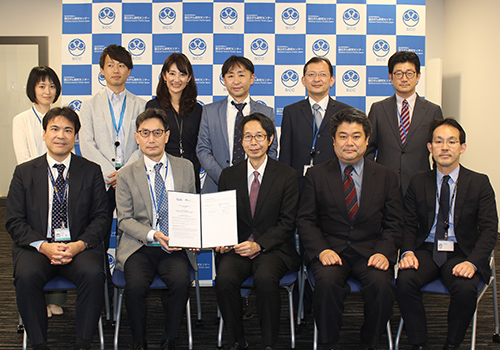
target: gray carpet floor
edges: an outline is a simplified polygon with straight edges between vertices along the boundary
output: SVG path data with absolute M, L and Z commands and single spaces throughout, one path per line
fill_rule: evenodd
M 5 207 L 0 208 L 0 349 L 21 349 L 22 335 L 17 333 L 18 315 L 12 276 L 11 239 L 5 229 Z M 217 331 L 218 327 L 217 312 L 214 289 L 210 287 L 203 287 L 201 293 L 203 326 L 196 326 L 196 302 L 194 288 L 191 293 L 191 311 L 193 323 L 194 350 L 217 349 Z M 74 319 L 75 291 L 69 291 L 68 300 L 64 307 L 65 313 L 61 316 L 55 316 L 50 319 L 48 332 L 49 346 L 52 350 L 72 349 L 74 345 L 75 328 Z M 424 300 L 426 305 L 432 349 L 441 349 L 446 337 L 446 316 L 449 300 L 448 296 L 425 294 Z M 346 349 L 357 349 L 359 342 L 359 331 L 363 318 L 363 300 L 359 294 L 352 294 L 347 298 L 341 334 L 341 344 Z M 492 291 L 490 287 L 479 306 L 478 329 L 476 349 L 500 349 L 500 345 L 491 341 L 495 330 Z M 163 315 L 159 291 L 152 291 L 148 297 L 148 333 L 150 349 L 156 349 L 161 339 L 163 323 Z M 312 349 L 313 325 L 312 315 L 308 314 L 304 324 L 296 328 L 296 349 Z M 282 308 L 280 328 L 279 349 L 290 349 L 290 334 L 288 312 L 288 301 L 284 289 L 282 295 Z M 257 317 L 245 321 L 246 336 L 252 350 L 261 348 L 259 325 Z M 125 308 L 123 306 L 123 316 L 120 331 L 120 349 L 126 349 L 131 337 Z M 182 323 L 181 336 L 177 342 L 177 349 L 187 349 L 187 337 L 186 322 Z M 106 349 L 112 349 L 114 330 L 110 324 L 105 330 L 105 341 Z M 394 336 L 399 322 L 400 313 L 396 303 L 391 321 Z M 470 328 L 461 349 L 470 349 Z M 410 349 L 404 331 L 401 342 L 401 349 Z M 380 340 L 380 349 L 388 349 L 386 335 Z M 93 343 L 93 348 L 98 349 L 97 333 Z

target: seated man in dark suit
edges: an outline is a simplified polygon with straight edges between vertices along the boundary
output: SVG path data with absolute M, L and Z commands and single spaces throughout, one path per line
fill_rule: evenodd
M 223 170 L 219 180 L 219 191 L 237 189 L 238 243 L 234 248 L 217 247 L 217 275 L 215 285 L 218 303 L 228 330 L 231 350 L 249 349 L 244 334 L 240 293 L 240 285 L 253 273 L 257 309 L 263 341 L 262 349 L 275 349 L 277 344 L 280 319 L 280 303 L 279 282 L 288 270 L 297 270 L 299 266 L 299 258 L 292 243 L 299 197 L 297 175 L 295 170 L 284 164 L 271 159 L 267 154 L 274 138 L 275 130 L 273 120 L 260 113 L 253 113 L 242 119 L 238 127 L 242 144 L 248 159 Z
M 108 202 L 101 170 L 98 165 L 71 153 L 80 127 L 80 122 L 76 113 L 68 107 L 51 109 L 43 119 L 43 138 L 49 151 L 44 155 L 16 167 L 7 198 L 6 215 L 6 227 L 14 242 L 12 249 L 17 302 L 29 338 L 34 350 L 47 349 L 47 328 L 48 324 L 43 288 L 48 281 L 59 275 L 72 282 L 77 286 L 76 314 L 76 327 L 77 335 L 75 349 L 90 349 L 91 342 L 96 329 L 104 299 L 104 280 L 105 276 L 103 266 L 102 241 L 110 224 L 110 220 L 107 211 Z
M 427 147 L 437 165 L 436 169 L 417 175 L 411 180 L 405 200 L 405 229 L 401 246 L 402 258 L 400 262 L 397 284 L 397 294 L 409 341 L 415 350 L 429 349 L 428 343 L 425 311 L 420 290 L 422 286 L 438 277 L 442 277 L 450 293 L 451 299 L 448 314 L 448 334 L 443 350 L 457 349 L 463 340 L 476 307 L 477 289 L 480 277 L 487 281 L 490 274 L 488 258 L 496 243 L 498 226 L 498 220 L 494 192 L 487 176 L 471 171 L 459 164 L 460 155 L 466 151 L 465 132 L 457 121 L 448 118 L 443 120 L 437 120 L 431 125 Z
M 397 175 L 389 169 L 364 158 L 371 130 L 371 124 L 363 112 L 354 108 L 338 111 L 331 119 L 331 133 L 337 158 L 315 166 L 307 171 L 297 219 L 297 228 L 316 283 L 313 298 L 313 307 L 319 333 L 319 343 L 326 349 L 338 349 L 339 335 L 345 298 L 349 292 L 348 279 L 352 277 L 360 281 L 362 286 L 361 290 L 365 301 L 365 322 L 361 329 L 361 349 L 375 349 L 392 311 L 394 294 L 393 271 L 402 234 L 403 218 Z
M 193 165 L 189 160 L 169 155 L 164 151 L 170 135 L 168 118 L 165 112 L 159 109 L 148 109 L 137 116 L 135 138 L 143 154 L 142 158 L 120 170 L 117 182 L 117 202 L 118 228 L 124 232 L 117 252 L 117 269 L 124 271 L 126 281 L 125 292 L 125 301 L 131 327 L 133 342 L 131 348 L 135 350 L 147 350 L 146 296 L 157 273 L 168 288 L 163 291 L 162 298 L 166 322 L 159 350 L 175 350 L 175 340 L 179 334 L 180 326 L 189 294 L 190 279 L 188 258 L 184 250 L 169 247 L 167 197 L 169 190 L 194 193 L 195 185 Z

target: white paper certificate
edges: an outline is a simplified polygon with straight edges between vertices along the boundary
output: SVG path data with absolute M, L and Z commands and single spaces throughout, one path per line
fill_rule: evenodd
M 190 248 L 210 248 L 218 246 L 231 246 L 238 243 L 237 230 L 236 190 L 204 194 L 198 194 L 168 191 L 169 242 L 169 246 L 173 247 Z

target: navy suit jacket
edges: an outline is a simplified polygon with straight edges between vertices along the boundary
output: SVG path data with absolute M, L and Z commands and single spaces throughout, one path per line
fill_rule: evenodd
M 30 247 L 30 243 L 46 239 L 48 227 L 48 208 L 49 190 L 46 154 L 27 162 L 18 165 L 15 170 L 7 198 L 6 213 L 6 227 L 13 240 L 13 252 L 14 264 L 19 253 L 24 249 L 36 249 Z M 68 214 L 69 225 L 72 241 L 82 240 L 88 244 L 89 248 L 97 247 L 102 241 L 110 227 L 110 218 L 108 214 L 108 200 L 100 166 L 81 157 L 72 154 L 69 171 Z
M 488 281 L 489 271 L 488 258 L 496 243 L 498 231 L 498 219 L 494 192 L 487 176 L 472 171 L 460 165 L 455 202 L 454 219 L 454 229 L 458 245 L 469 261 L 475 265 L 484 279 Z M 415 176 L 410 183 L 405 200 L 405 229 L 402 242 L 401 251 L 414 251 L 423 243 L 429 234 L 435 218 L 436 194 L 436 169 Z

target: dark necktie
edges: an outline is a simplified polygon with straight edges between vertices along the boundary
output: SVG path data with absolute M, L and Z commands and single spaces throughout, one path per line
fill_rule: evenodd
M 350 165 L 345 168 L 344 173 L 345 173 L 344 180 L 344 190 L 346 205 L 349 217 L 352 221 L 357 214 L 358 208 L 357 194 L 354 182 L 351 176 L 351 173 L 354 167 Z
M 246 102 L 240 103 L 235 103 L 235 101 L 231 101 L 232 105 L 238 110 L 235 121 L 234 134 L 233 148 L 233 152 L 232 165 L 244 159 L 244 151 L 240 141 L 240 137 L 238 132 L 238 128 L 239 124 L 243 117 L 243 110 L 246 105 Z
M 409 105 L 406 99 L 402 102 L 401 118 L 399 127 L 399 131 L 401 139 L 402 145 L 405 145 L 406 140 L 410 123 L 409 106 Z
M 55 188 L 53 193 L 52 216 L 52 240 L 54 240 L 54 230 L 62 227 L 64 222 L 65 228 L 67 225 L 67 199 L 65 193 L 65 180 L 63 175 L 65 168 L 65 164 L 56 164 L 52 167 L 57 168 L 58 172 L 57 178 L 55 182 Z
M 259 173 L 258 171 L 254 171 L 253 174 L 254 174 L 254 178 L 251 185 L 249 198 L 251 210 L 252 218 L 254 217 L 258 196 L 260 188 L 260 183 L 258 179 Z M 260 254 L 260 252 L 256 253 L 248 258 L 253 259 Z M 254 240 L 253 234 L 252 233 L 248 239 L 248 241 L 249 241 L 253 242 Z
M 438 251 L 438 240 L 445 240 L 445 234 L 448 228 L 447 222 L 448 222 L 449 207 L 450 195 L 450 190 L 448 182 L 451 176 L 447 175 L 443 177 L 443 179 L 439 200 L 439 208 L 435 235 L 434 239 L 433 258 L 434 262 L 440 267 L 446 262 L 447 258 L 447 252 L 443 251 Z

